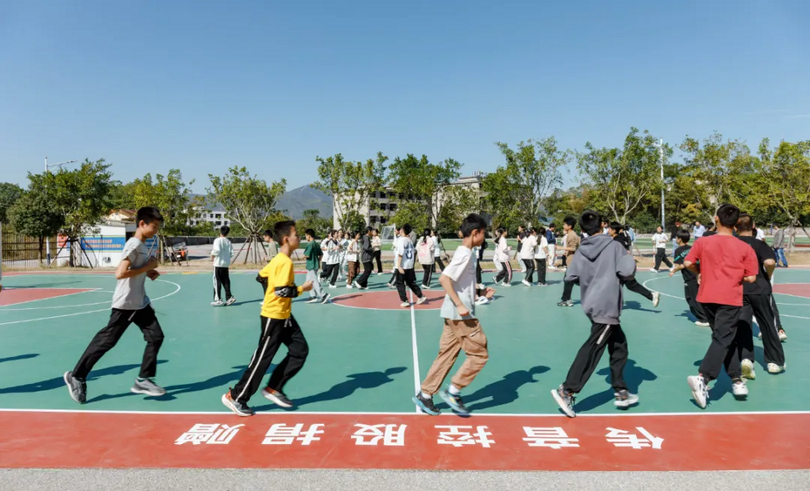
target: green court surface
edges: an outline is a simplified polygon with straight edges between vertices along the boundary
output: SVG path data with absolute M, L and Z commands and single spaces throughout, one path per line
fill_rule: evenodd
M 100 360 L 88 380 L 88 410 L 183 411 L 225 411 L 219 397 L 237 380 L 254 351 L 260 331 L 259 316 L 262 289 L 251 273 L 233 274 L 233 290 L 239 302 L 229 307 L 211 308 L 211 278 L 208 273 L 182 274 L 167 274 L 146 286 L 166 335 L 160 354 L 157 381 L 169 391 L 163 398 L 148 398 L 128 392 L 137 373 L 144 345 L 140 331 L 133 324 L 116 347 Z M 285 390 L 301 412 L 416 412 L 410 399 L 437 352 L 442 323 L 437 310 L 381 310 L 326 304 L 305 305 L 302 297 L 293 303 L 293 312 L 309 340 L 310 352 L 306 365 Z M 512 288 L 499 288 L 495 302 L 476 309 L 489 341 L 490 361 L 465 394 L 469 408 L 476 413 L 555 414 L 559 411 L 548 392 L 562 381 L 577 350 L 588 334 L 589 324 L 578 304 L 573 308 L 556 307 L 562 288 L 562 273 L 549 273 L 550 286 L 527 288 L 518 283 L 523 276 L 517 271 Z M 90 291 L 1 306 L 0 409 L 77 409 L 62 381 L 62 373 L 72 368 L 92 337 L 107 321 L 114 278 L 107 274 L 27 274 L 5 277 L 3 296 L 13 291 L 70 288 Z M 710 329 L 695 326 L 682 299 L 683 284 L 679 278 L 639 271 L 638 279 L 664 294 L 657 309 L 641 296 L 626 291 L 622 324 L 628 336 L 630 357 L 625 374 L 631 390 L 638 391 L 642 402 L 629 412 L 650 413 L 698 412 L 685 381 L 694 372 L 709 343 Z M 761 341 L 755 340 L 758 378 L 749 384 L 751 393 L 746 402 L 737 401 L 730 395 L 730 382 L 724 374 L 713 389 L 711 411 L 783 411 L 807 409 L 806 388 L 810 383 L 810 297 L 776 294 L 789 340 L 785 345 L 788 372 L 775 376 L 765 373 Z M 614 413 L 606 356 L 576 403 L 579 413 Z M 810 284 L 810 270 L 778 270 L 776 284 Z M 389 276 L 372 276 L 371 290 L 362 294 L 373 308 L 375 295 L 395 295 L 384 285 Z M 250 401 L 257 411 L 278 411 L 258 394 Z M 360 293 L 340 287 L 329 291 L 335 296 Z

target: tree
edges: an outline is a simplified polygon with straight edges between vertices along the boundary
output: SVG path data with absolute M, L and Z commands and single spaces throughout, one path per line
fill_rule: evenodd
M 460 177 L 461 163 L 449 158 L 436 164 L 431 163 L 425 155 L 418 159 L 412 154 L 407 154 L 405 158 L 397 157 L 388 169 L 389 186 L 393 193 L 389 193 L 389 197 L 396 205 L 396 212 L 393 218 L 394 222 L 400 225 L 407 223 L 413 226 L 428 227 L 438 224 L 439 214 L 439 192 Z
M 531 214 L 528 210 L 528 204 L 531 198 L 531 191 L 522 181 L 515 166 L 501 166 L 494 172 L 489 174 L 483 179 L 482 186 L 485 194 L 484 201 L 484 208 L 486 212 L 492 215 L 492 228 L 502 227 L 508 230 L 516 230 L 519 225 L 525 225 L 531 221 Z
M 189 230 L 188 220 L 193 211 L 191 206 L 190 197 L 191 191 L 189 187 L 196 181 L 192 180 L 186 185 L 179 169 L 171 169 L 166 176 L 157 173 L 154 180 L 149 172 L 142 178 L 136 179 L 126 186 L 131 190 L 133 208 L 140 208 L 146 206 L 156 206 L 160 211 L 164 218 L 162 233 L 169 235 L 185 235 Z
M 656 139 L 646 131 L 640 134 L 638 128 L 632 128 L 626 138 L 623 148 L 595 148 L 589 141 L 585 146 L 586 152 L 577 153 L 577 166 L 583 181 L 593 190 L 592 203 L 599 210 L 609 211 L 613 219 L 621 223 L 626 223 L 628 218 L 643 208 L 644 202 L 652 192 L 659 190 L 661 185 L 659 150 L 656 145 Z M 671 147 L 664 145 L 664 158 L 671 156 L 672 152 Z
M 33 192 L 26 192 L 8 211 L 8 216 L 11 224 L 15 231 L 24 235 L 38 238 L 38 257 L 41 264 L 43 258 L 43 243 L 45 238 L 55 235 L 64 225 L 63 217 L 53 210 L 46 196 Z
M 481 211 L 481 207 L 478 190 L 462 185 L 451 185 L 445 187 L 440 191 L 441 197 L 440 199 L 441 205 L 438 216 L 438 222 L 436 227 L 441 234 L 450 234 L 455 233 L 466 215 L 473 212 L 477 213 Z
M 277 201 L 286 189 L 286 180 L 282 179 L 269 185 L 263 180 L 251 175 L 245 167 L 234 167 L 229 169 L 228 174 L 222 177 L 209 174 L 211 185 L 207 190 L 209 197 L 223 206 L 229 219 L 243 227 L 248 237 L 246 244 L 248 248 L 245 258 L 245 264 L 249 258 L 255 263 L 259 263 L 263 256 L 260 252 L 260 245 L 261 235 L 264 229 L 269 227 L 272 220 L 278 213 L 275 207 Z
M 760 156 L 759 174 L 763 177 L 760 181 L 761 188 L 757 190 L 757 196 L 762 200 L 758 202 L 762 208 L 773 205 L 786 215 L 789 221 L 789 225 L 798 226 L 810 237 L 805 227 L 806 221 L 810 216 L 810 141 L 802 141 L 797 143 L 781 142 L 774 152 L 769 149 L 769 139 L 764 139 L 759 148 Z
M 134 198 L 134 194 L 135 182 L 123 183 L 119 181 L 113 181 L 111 184 L 109 197 L 111 209 L 115 210 L 128 209 L 137 209 Z
M 70 263 L 71 267 L 81 260 L 82 249 L 78 245 L 80 237 L 92 230 L 110 210 L 109 196 L 112 183 L 109 170 L 110 165 L 101 159 L 95 162 L 86 159 L 79 168 L 71 170 L 61 169 L 55 173 L 49 171 L 42 174 L 28 173 L 29 191 L 43 197 L 54 212 L 60 216 L 62 221 L 61 234 L 65 235 L 71 247 Z
M 0 185 L 0 223 L 9 223 L 7 212 L 15 203 L 19 199 L 23 196 L 23 189 L 17 185 L 12 183 L 2 182 Z
M 384 188 L 385 176 L 385 162 L 389 159 L 378 151 L 376 159 L 369 159 L 364 162 L 353 162 L 345 160 L 340 153 L 327 158 L 315 157 L 319 163 L 318 170 L 319 180 L 310 186 L 332 196 L 335 210 L 335 214 L 341 229 L 349 230 L 349 217 L 366 205 L 371 209 L 376 208 L 376 204 L 372 200 L 376 192 Z
M 308 209 L 303 211 L 303 218 L 297 222 L 297 229 L 299 229 L 299 233 L 303 234 L 304 231 L 309 228 L 313 229 L 318 237 L 324 237 L 332 227 L 332 221 L 326 218 L 320 217 L 320 211 L 317 209 Z

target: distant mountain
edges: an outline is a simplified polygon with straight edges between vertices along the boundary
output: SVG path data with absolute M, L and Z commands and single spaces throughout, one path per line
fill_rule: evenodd
M 276 205 L 277 210 L 286 210 L 286 213 L 294 219 L 299 219 L 303 218 L 303 212 L 308 209 L 318 209 L 321 217 L 328 218 L 332 216 L 332 197 L 318 190 L 308 186 L 304 186 L 288 191 L 280 197 Z

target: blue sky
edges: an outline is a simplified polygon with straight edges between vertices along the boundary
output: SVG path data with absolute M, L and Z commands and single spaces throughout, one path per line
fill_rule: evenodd
M 52 1 L 0 2 L 0 180 L 26 184 L 26 171 L 41 172 L 45 155 L 52 161 L 106 158 L 120 181 L 179 167 L 187 179 L 196 179 L 194 191 L 205 191 L 208 173 L 224 173 L 228 166 L 244 165 L 268 181 L 286 177 L 289 190 L 317 179 L 315 157 L 340 153 L 353 160 L 371 158 L 380 150 L 392 157 L 408 153 L 425 154 L 435 161 L 451 157 L 464 163 L 464 173 L 494 170 L 503 160 L 493 142 L 511 143 L 554 135 L 563 147 L 579 149 L 588 141 L 600 146 L 620 146 L 631 125 L 648 130 L 671 144 L 679 144 L 686 134 L 702 138 L 717 130 L 725 136 L 745 139 L 754 149 L 762 137 L 794 141 L 810 138 L 810 2 L 737 0 L 685 1 L 402 1 L 398 0 L 213 2 L 207 1 Z

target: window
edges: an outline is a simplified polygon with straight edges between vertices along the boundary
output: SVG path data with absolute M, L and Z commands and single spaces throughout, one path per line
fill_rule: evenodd
M 221 221 L 216 221 L 215 224 L 216 226 L 220 226 L 221 225 Z

